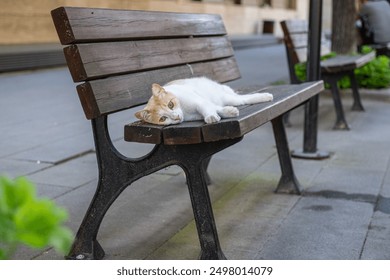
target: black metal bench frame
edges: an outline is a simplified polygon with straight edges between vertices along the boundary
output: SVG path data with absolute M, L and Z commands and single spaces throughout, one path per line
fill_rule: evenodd
M 293 85 L 271 87 L 266 90 L 274 94 L 274 102 L 257 104 L 240 108 L 240 117 L 222 120 L 218 123 L 207 125 L 202 122 L 190 122 L 164 127 L 137 122 L 125 125 L 124 140 L 155 144 L 155 148 L 148 154 L 140 158 L 130 158 L 123 155 L 115 148 L 109 135 L 107 118 L 109 114 L 144 104 L 150 95 L 150 87 L 153 82 L 165 82 L 172 79 L 204 75 L 221 82 L 239 78 L 239 74 L 230 43 L 226 36 L 223 23 L 218 15 L 168 13 L 82 8 L 61 7 L 52 11 L 53 21 L 62 44 L 70 46 L 63 48 L 69 69 L 75 82 L 84 82 L 76 87 L 87 118 L 91 120 L 94 137 L 99 173 L 99 179 L 96 192 L 81 224 L 67 259 L 102 259 L 105 254 L 97 239 L 98 230 L 106 212 L 123 190 L 142 177 L 150 174 L 170 165 L 179 165 L 185 172 L 201 248 L 200 259 L 226 259 L 220 246 L 207 185 L 208 177 L 206 169 L 212 155 L 242 140 L 245 134 L 269 121 L 272 123 L 282 173 L 276 192 L 300 194 L 300 186 L 293 169 L 283 119 L 283 114 L 315 96 L 323 89 L 322 81 Z M 171 59 L 164 60 L 161 65 L 156 65 L 159 59 L 150 59 L 145 65 L 123 60 L 131 53 L 136 53 L 135 59 L 150 57 L 156 44 L 164 45 L 166 40 L 174 40 L 181 36 L 178 32 L 186 35 L 183 40 L 190 40 L 190 44 L 178 45 L 173 56 L 180 61 L 172 63 Z M 205 35 L 205 43 L 200 44 L 201 50 L 194 50 L 193 39 L 201 35 Z M 152 48 L 149 53 L 141 54 L 136 46 L 144 44 Z M 128 43 L 133 47 L 116 52 L 111 49 Z M 197 60 L 192 61 L 185 56 L 195 51 L 202 53 L 194 56 Z M 117 63 L 110 57 L 112 54 L 120 58 Z M 212 42 L 218 42 L 214 50 Z M 181 53 L 179 58 L 175 56 L 177 51 Z M 212 57 L 202 58 L 204 54 Z M 164 53 L 163 57 L 170 55 Z M 103 59 L 108 54 L 108 59 Z

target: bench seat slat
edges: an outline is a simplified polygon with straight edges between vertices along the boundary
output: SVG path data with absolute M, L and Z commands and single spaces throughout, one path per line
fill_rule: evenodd
M 244 135 L 265 123 L 301 104 L 323 90 L 323 81 L 317 81 L 293 85 L 286 85 L 270 87 L 264 90 L 273 94 L 275 99 L 271 102 L 260 103 L 245 107 L 240 110 L 240 117 L 233 119 L 224 119 L 217 124 L 205 125 L 202 130 L 203 134 L 203 140 L 207 142 L 239 137 Z M 229 130 L 229 134 L 225 132 Z
M 63 45 L 82 42 L 115 41 L 126 40 L 132 38 L 160 38 L 179 37 L 198 36 L 223 35 L 227 33 L 220 15 L 208 14 L 194 14 L 138 11 L 124 10 L 116 10 L 92 8 L 61 7 L 52 11 L 52 15 L 60 40 Z
M 263 124 L 299 105 L 315 95 L 323 89 L 323 81 L 305 83 L 294 85 L 276 86 L 265 89 L 274 94 L 274 101 L 270 102 L 256 104 L 240 108 L 240 116 L 236 118 L 224 119 L 217 123 L 213 124 L 206 124 L 202 121 L 190 122 L 185 122 L 179 125 L 165 126 L 167 127 L 151 125 L 140 122 L 126 125 L 124 137 L 126 141 L 133 142 L 143 142 L 152 143 L 151 139 L 159 139 L 155 144 L 163 143 L 168 145 L 179 144 L 194 144 L 204 142 L 211 142 L 226 139 L 232 139 L 240 137 Z M 145 131 L 148 131 L 148 137 L 145 137 Z
M 321 71 L 325 73 L 338 73 L 342 71 L 350 71 L 355 69 L 364 65 L 370 61 L 374 58 L 375 58 L 375 52 L 373 52 L 363 55 L 346 56 L 342 55 L 336 56 L 338 57 L 331 58 L 321 62 Z
M 218 37 L 188 38 L 157 40 L 136 41 L 114 42 L 72 45 L 64 49 L 65 56 L 72 75 L 73 80 L 77 82 L 115 75 L 124 73 L 135 72 L 156 68 L 210 60 L 232 56 L 233 52 L 231 44 L 226 36 Z
M 87 119 L 92 119 L 102 115 L 137 106 L 146 103 L 151 95 L 151 83 L 158 83 L 163 85 L 173 80 L 198 76 L 206 76 L 221 83 L 230 81 L 239 78 L 240 74 L 234 57 L 227 58 L 214 61 L 203 62 L 160 69 L 143 72 L 117 76 L 104 79 L 90 81 L 77 86 L 77 90 Z

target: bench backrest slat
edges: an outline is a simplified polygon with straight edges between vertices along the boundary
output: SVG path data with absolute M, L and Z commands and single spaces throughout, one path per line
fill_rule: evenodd
M 294 64 L 306 61 L 307 59 L 308 47 L 307 49 L 308 41 L 308 22 L 305 20 L 287 20 L 280 22 L 284 33 L 284 40 L 289 53 L 292 64 Z M 325 55 L 330 53 L 330 42 L 325 38 L 324 34 L 321 34 L 321 55 Z
M 135 41 L 95 43 L 72 45 L 64 49 L 65 55 L 74 81 L 77 82 L 110 76 L 111 75 L 119 74 L 170 66 L 217 59 L 232 56 L 233 52 L 231 44 L 226 36 L 221 36 L 217 37 L 185 38 Z
M 227 36 L 223 22 L 220 15 L 171 13 L 160 12 L 62 7 L 52 11 L 53 20 L 61 43 L 68 46 L 64 48 L 64 54 L 74 82 L 85 82 L 77 86 L 79 95 L 86 117 L 90 119 L 146 103 L 151 95 L 151 84 L 156 83 L 163 84 L 172 80 L 197 76 L 206 76 L 220 82 L 225 82 L 237 79 L 240 75 L 231 44 Z
M 77 90 L 87 118 L 92 119 L 104 114 L 106 114 L 146 103 L 150 96 L 150 80 L 160 84 L 164 84 L 175 79 L 180 79 L 192 76 L 198 76 L 203 75 L 215 80 L 222 82 L 230 81 L 236 78 L 240 75 L 234 57 L 230 57 L 216 61 L 197 63 L 166 68 L 131 74 L 90 81 L 77 86 Z
M 159 38 L 176 37 L 199 36 L 222 35 L 226 34 L 226 30 L 220 16 L 211 14 L 192 14 L 122 10 L 117 10 L 89 8 L 61 7 L 52 11 L 52 15 L 55 26 L 61 42 L 63 45 L 82 42 L 112 41 L 116 41 L 139 38 Z

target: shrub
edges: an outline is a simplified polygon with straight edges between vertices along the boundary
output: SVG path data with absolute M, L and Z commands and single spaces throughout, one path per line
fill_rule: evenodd
M 359 87 L 366 88 L 374 89 L 385 88 L 390 87 L 390 58 L 386 56 L 378 56 L 370 62 L 363 66 L 355 70 L 355 74 L 357 81 Z M 306 63 L 300 63 L 295 65 L 295 72 L 299 80 L 304 81 L 306 80 Z M 341 89 L 350 88 L 351 86 L 349 78 L 347 76 L 339 80 L 338 85 Z M 366 46 L 362 48 L 362 53 L 367 53 L 372 51 L 372 48 Z M 331 54 L 320 58 L 323 60 L 335 56 L 335 53 L 331 53 Z
M 307 72 L 306 62 L 301 62 L 303 63 L 298 63 L 294 65 L 296 75 L 298 79 L 299 80 L 303 82 L 306 81 L 306 70 Z M 336 56 L 336 53 L 332 52 L 326 55 L 322 56 L 321 56 L 320 60 L 322 61 Z
M 37 198 L 34 185 L 24 178 L 20 178 L 12 180 L 4 176 L 0 176 L 0 259 L 6 259 L 11 258 L 18 245 L 25 245 L 31 248 L 43 248 L 47 246 L 51 246 L 61 253 L 66 254 L 70 247 L 73 236 L 70 230 L 61 224 L 66 220 L 68 215 L 65 209 L 59 207 L 51 200 Z

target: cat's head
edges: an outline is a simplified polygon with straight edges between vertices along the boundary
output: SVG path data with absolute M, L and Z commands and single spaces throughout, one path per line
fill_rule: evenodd
M 183 113 L 178 99 L 172 94 L 166 91 L 164 88 L 157 84 L 152 84 L 152 96 L 149 100 L 144 109 L 135 113 L 135 116 L 139 119 L 149 123 L 160 125 L 167 125 L 181 123 L 183 120 Z

